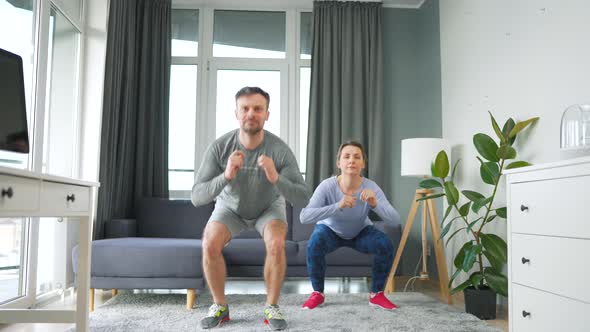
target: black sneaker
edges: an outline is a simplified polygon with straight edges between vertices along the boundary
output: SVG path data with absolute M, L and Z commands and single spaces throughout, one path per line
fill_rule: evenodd
M 209 329 L 221 325 L 222 323 L 230 320 L 229 313 L 229 305 L 222 306 L 214 303 L 210 307 L 207 316 L 200 320 L 200 325 L 202 329 Z
M 269 305 L 264 308 L 264 318 L 265 316 L 264 323 L 272 330 L 283 330 L 287 328 L 287 323 L 284 318 L 282 313 L 278 305 Z

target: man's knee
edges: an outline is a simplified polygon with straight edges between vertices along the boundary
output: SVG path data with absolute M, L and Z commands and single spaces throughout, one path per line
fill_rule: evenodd
M 285 245 L 287 230 L 286 223 L 279 221 L 273 221 L 265 226 L 264 235 L 264 239 L 266 248 L 269 255 L 279 255 L 285 253 Z
M 227 226 L 221 223 L 217 222 L 209 222 L 204 230 L 202 242 L 203 252 L 203 257 L 215 257 L 220 255 L 225 245 L 230 239 L 231 235 Z

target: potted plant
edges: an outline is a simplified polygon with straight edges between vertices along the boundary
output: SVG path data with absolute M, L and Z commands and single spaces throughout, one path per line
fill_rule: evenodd
M 451 290 L 451 294 L 464 291 L 466 311 L 482 319 L 496 319 L 496 294 L 508 296 L 507 278 L 502 272 L 507 260 L 507 246 L 505 241 L 497 235 L 485 232 L 486 226 L 495 221 L 506 218 L 506 206 L 494 206 L 496 195 L 502 172 L 506 169 L 516 168 L 531 165 L 525 161 L 515 161 L 517 153 L 513 145 L 519 133 L 528 126 L 537 121 L 538 117 L 517 123 L 511 118 L 507 120 L 501 130 L 490 111 L 491 124 L 499 140 L 498 143 L 488 135 L 481 133 L 475 134 L 473 138 L 474 145 L 479 154 L 477 158 L 480 164 L 479 171 L 482 181 L 491 187 L 491 193 L 482 193 L 471 190 L 459 190 L 455 183 L 455 174 L 460 160 L 455 161 L 451 174 L 448 157 L 444 150 L 438 153 L 431 168 L 433 178 L 420 181 L 421 188 L 438 189 L 442 191 L 419 199 L 424 200 L 445 196 L 448 204 L 441 225 L 442 230 L 439 241 L 446 237 L 447 245 L 453 237 L 463 231 L 471 235 L 458 252 L 454 260 L 455 271 L 449 280 L 449 288 L 460 273 L 470 273 L 468 279 Z M 452 225 L 457 221 L 462 222 L 461 227 L 449 234 Z M 453 218 L 449 218 L 454 210 Z

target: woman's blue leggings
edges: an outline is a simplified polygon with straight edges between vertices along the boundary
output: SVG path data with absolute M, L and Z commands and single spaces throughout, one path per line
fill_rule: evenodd
M 394 249 L 390 239 L 381 231 L 370 225 L 365 227 L 357 236 L 352 239 L 344 239 L 340 237 L 326 225 L 320 224 L 316 224 L 314 231 L 311 236 L 307 248 L 307 267 L 314 291 L 324 292 L 324 282 L 326 266 L 325 256 L 340 247 L 349 247 L 366 254 L 374 254 L 374 258 L 372 270 L 372 292 L 376 293 L 384 290 L 386 280 L 391 268 L 394 256 Z

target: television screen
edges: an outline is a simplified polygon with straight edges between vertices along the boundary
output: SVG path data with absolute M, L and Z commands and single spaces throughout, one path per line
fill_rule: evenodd
M 25 97 L 22 61 L 21 57 L 0 48 L 0 150 L 5 150 L 23 153 L 29 153 L 29 145 Z

